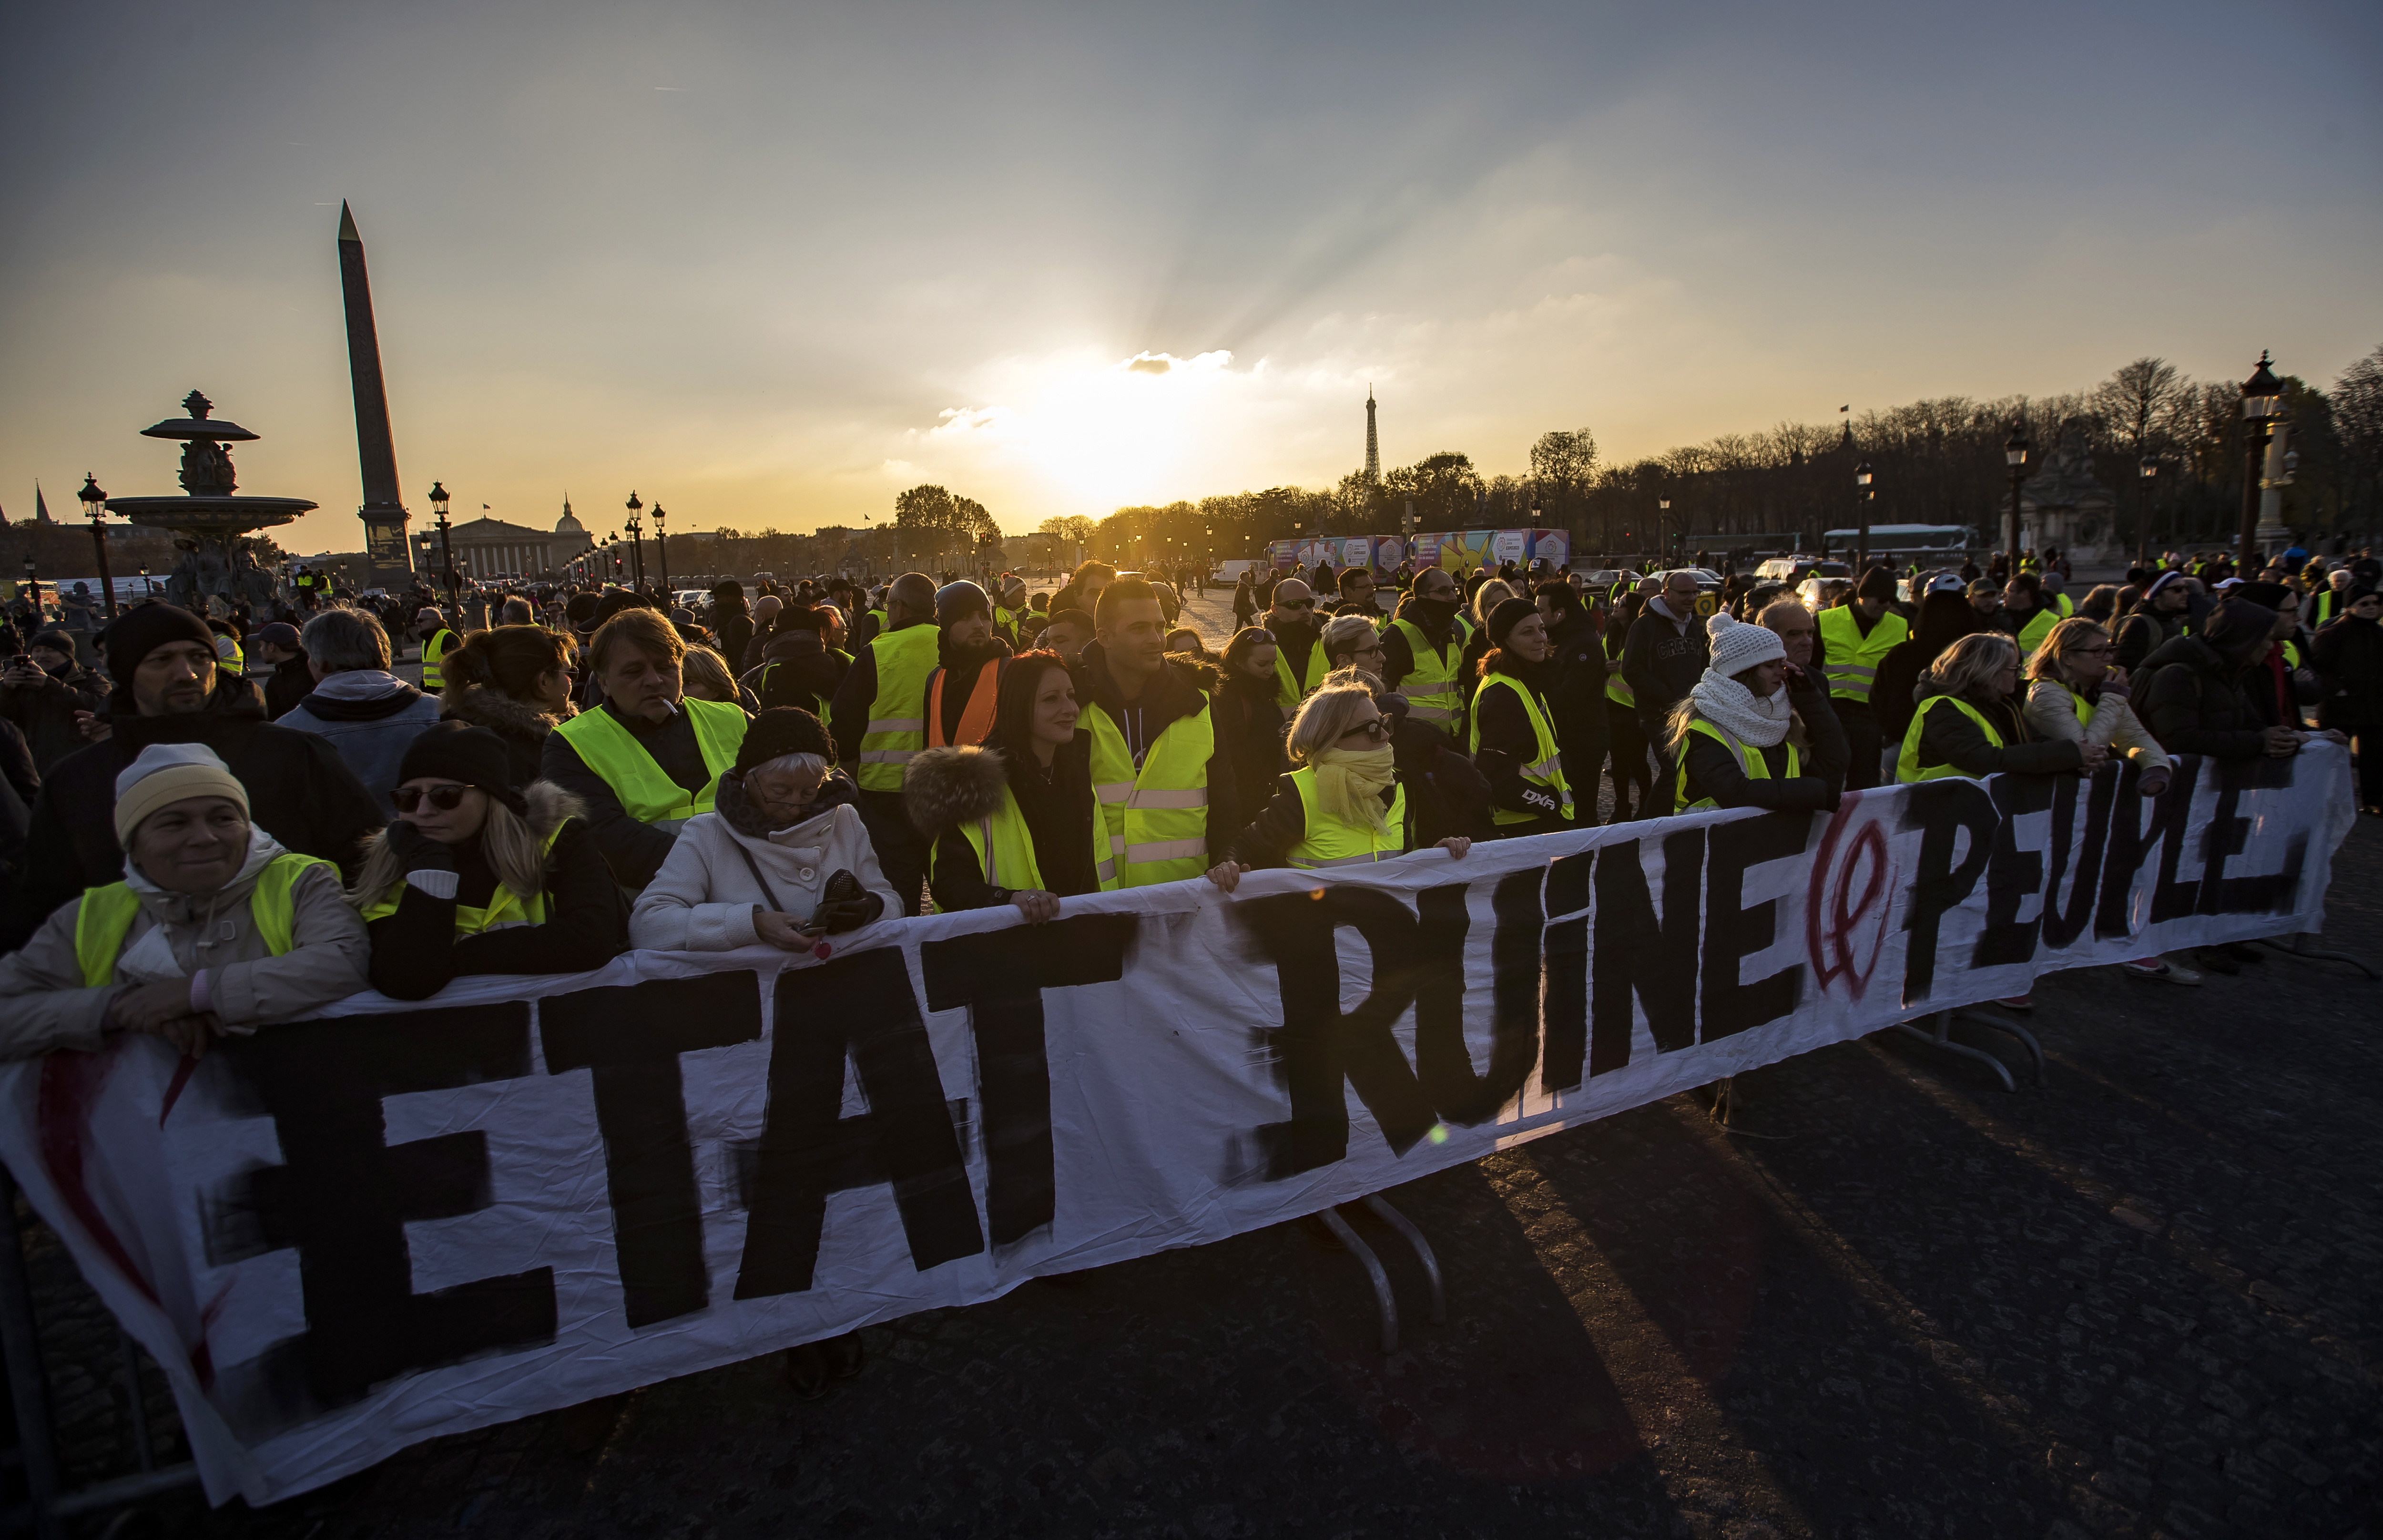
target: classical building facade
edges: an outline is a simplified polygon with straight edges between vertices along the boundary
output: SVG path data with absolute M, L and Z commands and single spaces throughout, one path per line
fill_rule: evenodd
M 594 543 L 573 513 L 566 498 L 560 519 L 550 531 L 487 517 L 454 524 L 448 533 L 457 573 L 468 581 L 516 577 L 531 581 L 562 577 L 563 568 Z M 442 569 L 440 534 L 436 528 L 416 528 L 413 533 L 416 572 L 434 581 Z

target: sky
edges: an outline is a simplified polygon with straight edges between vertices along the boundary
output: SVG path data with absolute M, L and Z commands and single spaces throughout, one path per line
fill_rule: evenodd
M 889 517 L 898 490 L 929 480 L 981 500 L 1013 533 L 1047 518 L 1284 484 L 1327 486 L 1362 463 L 1365 391 L 1378 396 L 1385 465 L 1461 449 L 1487 473 L 1521 473 L 1541 431 L 1589 426 L 1609 463 L 1713 437 L 1928 397 L 2076 390 L 2147 352 L 2204 378 L 2241 378 L 2264 349 L 2320 385 L 2383 341 L 2383 16 L 2374 5 L 1468 4 L 1129 5 L 449 3 L 37 6 L 16 0 L 0 238 L 0 511 L 29 517 L 37 478 L 58 511 L 90 470 L 116 495 L 177 492 L 175 446 L 137 437 L 196 386 L 263 440 L 235 450 L 242 491 L 320 501 L 281 541 L 299 552 L 359 547 L 357 466 L 335 241 L 343 198 L 368 251 L 404 501 L 421 522 L 436 477 L 463 511 L 550 525 L 564 498 L 601 535 L 633 489 L 681 528 L 803 529 Z

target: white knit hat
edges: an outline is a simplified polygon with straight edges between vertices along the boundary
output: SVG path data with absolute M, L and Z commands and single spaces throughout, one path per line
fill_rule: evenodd
M 1784 660 L 1784 646 L 1778 634 L 1762 625 L 1735 621 L 1725 613 L 1716 613 L 1706 622 L 1711 647 L 1709 668 L 1712 673 L 1727 678 L 1762 662 Z
M 227 798 L 238 805 L 245 818 L 250 811 L 246 790 L 212 749 L 203 744 L 151 744 L 117 777 L 113 819 L 119 844 L 130 847 L 133 832 L 143 819 L 168 804 L 192 797 L 212 796 Z

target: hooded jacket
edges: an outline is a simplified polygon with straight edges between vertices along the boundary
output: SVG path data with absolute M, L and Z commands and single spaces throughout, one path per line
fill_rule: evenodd
M 2152 653 L 2187 633 L 2191 620 L 2191 610 L 2169 612 L 2159 610 L 2151 597 L 2139 598 L 2116 626 L 2113 662 L 2133 673 Z
M 1606 680 L 1601 630 L 1593 612 L 1576 604 L 1568 606 L 1550 631 L 1554 679 L 1547 694 L 1568 781 L 1576 789 L 1594 786 L 1610 745 L 1610 726 L 1604 707 Z
M 1661 593 L 1650 597 L 1643 611 L 1631 626 L 1624 644 L 1623 676 L 1634 692 L 1636 709 L 1642 718 L 1661 715 L 1691 692 L 1710 662 L 1710 642 L 1706 628 L 1693 612 L 1685 618 L 1675 615 Z
M 762 650 L 760 663 L 744 675 L 740 683 L 756 696 L 759 708 L 790 706 L 817 712 L 820 703 L 833 701 L 854 660 L 849 655 L 827 648 L 820 633 L 807 628 L 791 628 L 772 634 Z
M 2155 737 L 2170 754 L 2199 754 L 2221 760 L 2248 760 L 2266 753 L 2266 726 L 2243 684 L 2251 653 L 2268 637 L 2278 618 L 2276 611 L 2244 600 L 2227 600 L 2215 607 L 2200 634 L 2179 636 L 2156 648 L 2143 661 L 2141 671 L 2151 676 L 2142 690 L 2141 713 Z
M 323 738 L 267 722 L 253 688 L 219 683 L 201 712 L 141 717 L 128 689 L 109 696 L 111 736 L 61 760 L 46 780 L 30 818 L 24 877 L 16 893 L 0 950 L 21 943 L 52 912 L 85 889 L 118 881 L 124 876 L 124 855 L 112 827 L 117 775 L 152 743 L 201 743 L 215 750 L 247 791 L 255 824 L 290 850 L 324 858 L 352 870 L 365 839 L 387 817 L 330 744 Z
M 280 727 L 316 734 L 332 744 L 378 806 L 387 802 L 406 749 L 415 736 L 439 720 L 439 702 L 383 670 L 349 670 L 328 675 L 317 683 L 314 691 L 278 721 Z
M 2310 661 L 2320 677 L 2323 693 L 2319 706 L 2319 724 L 2327 729 L 2367 730 L 2383 724 L 2383 622 L 2365 620 L 2345 612 L 2318 630 L 2312 646 Z
M 1215 719 L 1219 745 L 1227 750 L 1237 787 L 1268 788 L 1288 768 L 1283 745 L 1286 721 L 1278 699 L 1278 683 L 1271 674 L 1260 679 L 1240 671 L 1226 671 L 1214 697 Z
M 566 701 L 561 715 L 549 714 L 531 703 L 515 700 L 494 686 L 457 682 L 449 684 L 439 697 L 441 720 L 455 720 L 495 732 L 507 746 L 511 783 L 525 787 L 539 778 L 544 742 L 558 724 L 577 714 L 577 707 Z
M 476 839 L 451 848 L 458 880 L 453 896 L 442 898 L 407 882 L 400 891 L 397 911 L 370 921 L 372 986 L 393 999 L 420 1000 L 435 994 L 455 977 L 478 974 L 537 975 L 586 971 L 599 967 L 626 949 L 628 907 L 575 798 L 549 782 L 534 782 L 525 788 L 526 821 L 539 841 L 555 835 L 545 862 L 546 920 L 541 924 L 508 926 L 461 938 L 453 933 L 458 905 L 483 907 L 495 897 L 498 879 Z
M 731 771 L 721 776 L 714 811 L 689 819 L 654 877 L 638 896 L 629 919 L 632 946 L 662 951 L 724 951 L 760 943 L 753 915 L 765 907 L 807 919 L 818 906 L 829 880 L 838 871 L 849 870 L 866 890 L 881 896 L 886 916 L 899 918 L 904 911 L 894 889 L 883 875 L 857 807 L 858 787 L 841 771 L 831 771 L 809 819 L 774 832 L 744 791 L 741 777 Z
M 1900 744 L 1916 704 L 1915 685 L 1940 655 L 1962 636 L 1993 628 L 1959 593 L 1933 593 L 1924 596 L 1911 638 L 1890 648 L 1881 662 L 1871 695 L 1883 742 Z
M 1007 901 L 1018 889 L 986 883 L 980 856 L 966 836 L 966 826 L 998 813 L 1019 773 L 1041 775 L 1040 767 L 1017 765 L 996 733 L 982 748 L 961 745 L 924 750 L 910 762 L 902 795 L 912 826 L 932 845 L 932 889 L 938 910 L 982 908 Z M 1023 795 L 1018 799 L 1045 890 L 1063 896 L 1098 890 L 1093 859 L 1093 820 L 1100 815 L 1092 795 L 1089 770 L 1090 732 L 1079 727 L 1070 744 L 1055 754 L 1053 777 L 1033 807 Z
M 306 868 L 292 886 L 294 949 L 279 957 L 272 956 L 247 902 L 265 867 L 286 851 L 264 829 L 253 826 L 248 855 L 232 881 L 212 894 L 191 895 L 160 890 L 135 869 L 123 876 L 140 902 L 108 985 L 87 989 L 74 942 L 81 895 L 61 905 L 43 921 L 23 948 L 0 959 L 0 1059 L 24 1059 L 60 1049 L 96 1053 L 104 1044 L 109 1004 L 127 985 L 192 976 L 205 969 L 205 1007 L 229 1030 L 246 1033 L 260 1025 L 301 1018 L 365 988 L 366 939 L 363 922 L 345 901 L 334 868 Z

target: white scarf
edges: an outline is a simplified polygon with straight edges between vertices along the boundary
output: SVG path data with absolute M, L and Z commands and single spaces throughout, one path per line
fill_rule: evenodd
M 1690 694 L 1698 714 L 1744 744 L 1763 748 L 1778 745 L 1785 736 L 1794 715 L 1788 690 L 1784 685 L 1768 697 L 1759 697 L 1734 678 L 1707 671 L 1693 687 Z

